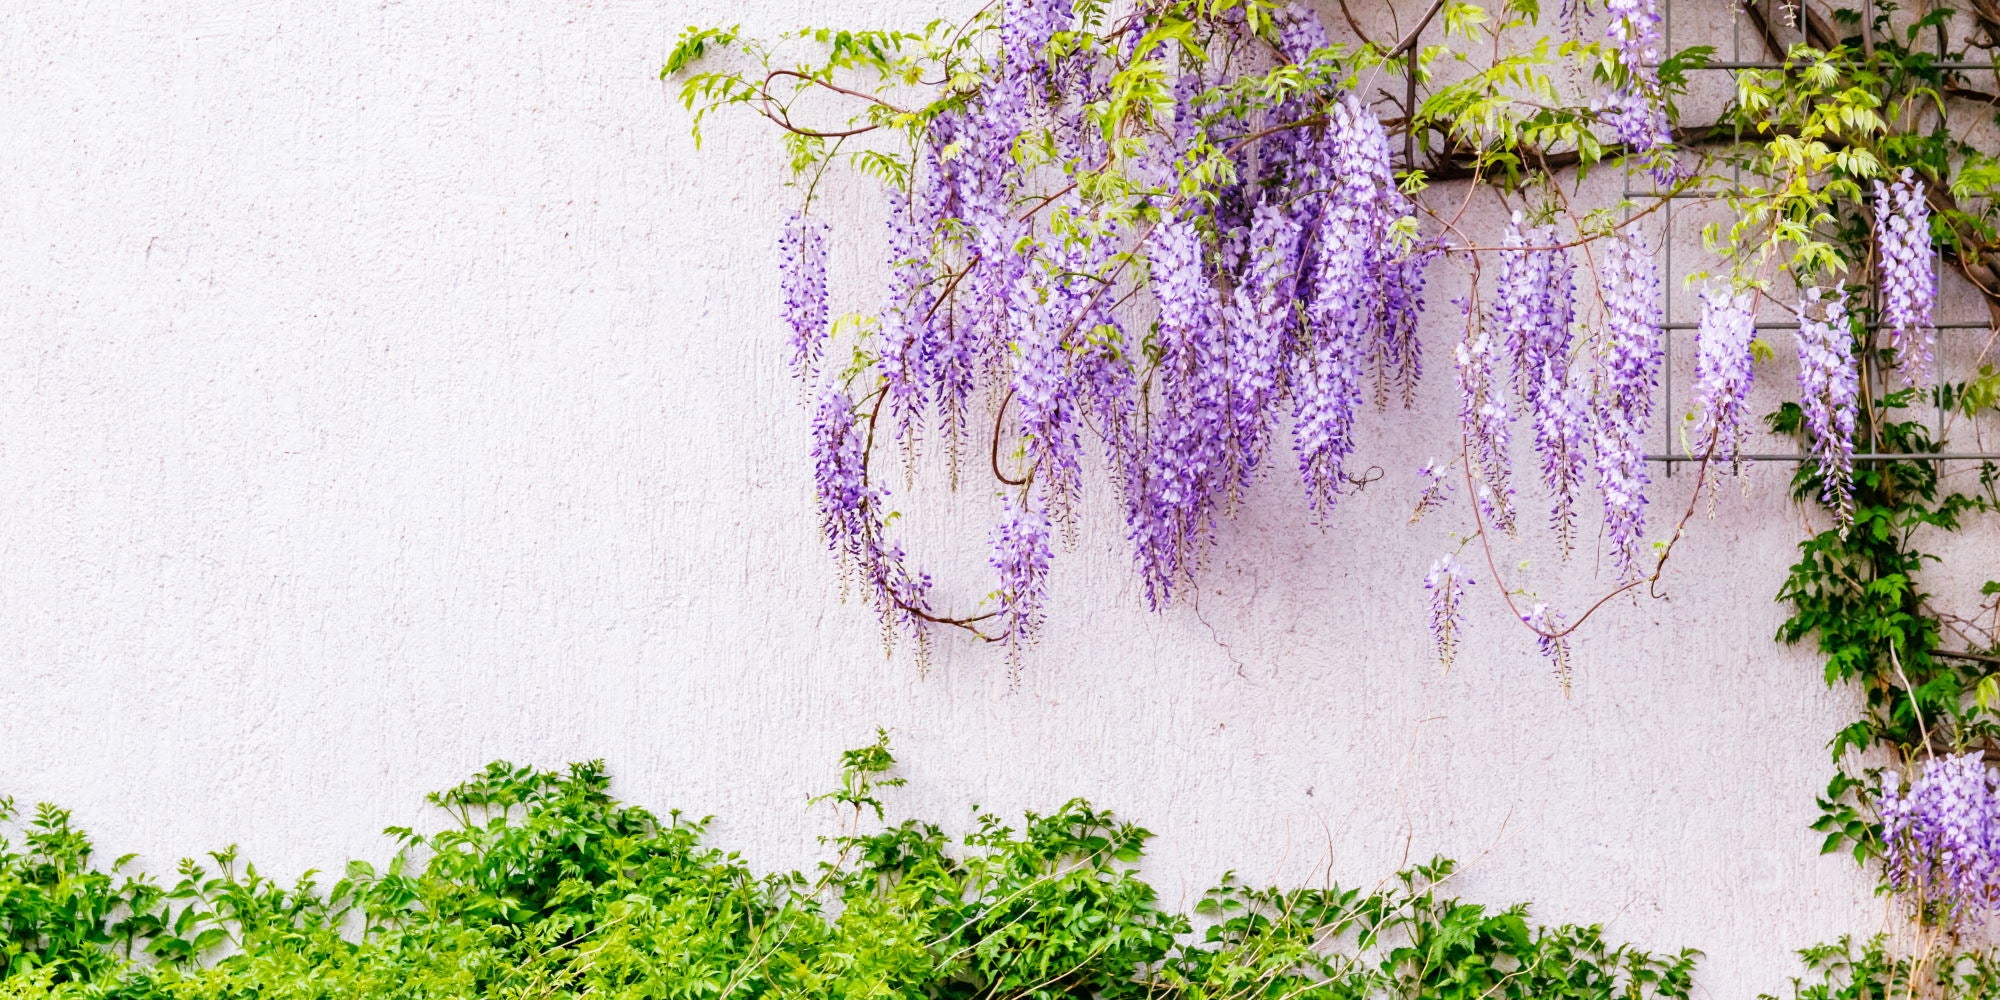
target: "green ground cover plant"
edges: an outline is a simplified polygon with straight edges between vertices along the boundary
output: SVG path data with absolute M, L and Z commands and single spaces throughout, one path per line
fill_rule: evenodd
M 459 998 L 602 997 L 1057 998 L 1592 998 L 1687 998 L 1696 954 L 1657 955 L 1609 942 L 1599 926 L 1531 924 L 1525 905 L 1496 910 L 1447 895 L 1456 867 L 1439 858 L 1365 888 L 1252 889 L 1227 876 L 1187 915 L 1166 908 L 1136 867 L 1152 834 L 1078 799 L 1013 823 L 977 810 L 969 832 L 953 838 L 926 821 L 889 819 L 880 793 L 900 784 L 886 737 L 844 755 L 840 789 L 812 801 L 833 810 L 839 830 L 823 839 L 829 857 L 814 870 L 760 873 L 743 858 L 702 843 L 708 821 L 653 813 L 615 800 L 600 762 L 549 772 L 501 763 L 429 800 L 449 818 L 436 832 L 390 828 L 398 850 L 384 866 L 351 861 L 337 879 L 310 873 L 286 887 L 226 850 L 182 865 L 170 882 L 134 874 L 130 856 L 100 868 L 88 840 L 57 807 L 6 813 L 9 836 L 0 850 L 0 998 Z

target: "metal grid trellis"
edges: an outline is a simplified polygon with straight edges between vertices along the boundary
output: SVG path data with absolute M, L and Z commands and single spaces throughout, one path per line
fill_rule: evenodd
M 1668 210 L 1660 251 L 1664 279 L 1662 283 L 1663 404 L 1666 414 L 1674 413 L 1673 332 L 1696 330 L 1700 324 L 1674 320 L 1674 289 L 1678 280 L 1674 265 L 1673 213 Z M 1750 7 L 1731 2 L 1730 59 L 1712 60 L 1690 70 L 1734 73 L 1741 71 L 1783 69 L 1785 64 L 1777 60 L 1745 58 L 1743 34 Z M 1405 55 L 1406 88 L 1400 105 L 1406 122 L 1412 120 L 1417 101 L 1417 82 L 1414 68 L 1422 37 L 1444 5 L 1441 1 L 1432 3 L 1417 25 L 1391 55 Z M 1796 28 L 1800 43 L 1809 39 L 1807 15 L 1800 5 L 1766 0 L 1749 0 L 1760 12 L 1766 38 L 1774 37 L 1785 27 Z M 1917 456 L 1892 453 L 1858 453 L 1852 456 L 1855 462 L 1908 460 L 2000 462 L 2000 452 L 1963 452 L 1941 451 Z M 1942 70 L 2000 72 L 2000 62 L 1974 62 L 1946 58 L 1948 45 L 1944 26 L 1940 23 L 1935 31 L 1937 59 L 1929 65 Z M 1664 465 L 1670 477 L 1676 464 L 1704 461 L 1702 457 L 1676 453 L 1673 438 L 1676 421 L 1661 420 L 1662 449 L 1645 459 Z M 1648 191 L 1627 187 L 1622 192 L 1624 198 L 1709 199 L 1714 191 Z M 1742 453 L 1730 457 L 1731 461 L 1800 463 L 1813 460 L 1807 453 Z M 1943 321 L 1929 324 L 1936 331 L 2000 331 L 1992 319 Z M 1662 48 L 1674 52 L 1674 0 L 1661 0 Z M 1406 129 L 1405 165 L 1416 165 L 1415 129 Z M 1945 414 L 1933 396 L 1932 430 L 1941 439 Z M 1860 18 L 1864 44 L 1872 46 L 1874 28 L 1872 16 Z M 1794 325 L 1759 322 L 1756 329 L 1790 331 Z M 1946 271 L 1942 250 L 1938 250 L 1937 271 L 1941 277 Z M 1741 184 L 1741 165 L 1731 165 L 1733 180 Z M 1862 378 L 1871 378 L 1870 366 L 1863 366 Z M 1789 9 L 1794 17 L 1772 16 Z M 1732 137 L 1740 141 L 1740 130 Z

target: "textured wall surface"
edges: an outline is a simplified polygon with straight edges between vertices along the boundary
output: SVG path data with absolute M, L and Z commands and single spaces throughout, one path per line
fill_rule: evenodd
M 1460 889 L 1484 901 L 1532 900 L 1543 918 L 1606 921 L 1615 939 L 1707 951 L 1702 986 L 1718 998 L 1783 987 L 1794 947 L 1884 923 L 1865 874 L 1816 852 L 1813 798 L 1829 774 L 1823 744 L 1854 710 L 1849 692 L 1825 690 L 1813 657 L 1774 645 L 1777 587 L 1803 525 L 1774 468 L 1722 489 L 1714 518 L 1697 515 L 1659 600 L 1614 601 L 1577 637 L 1575 690 L 1566 698 L 1488 583 L 1477 590 L 1468 651 L 1448 674 L 1429 657 L 1421 577 L 1463 516 L 1405 527 L 1419 462 L 1454 448 L 1448 375 L 1434 362 L 1417 411 L 1367 415 L 1363 459 L 1386 474 L 1319 526 L 1307 524 L 1283 468 L 1226 524 L 1198 602 L 1148 615 L 1101 489 L 1073 551 L 1058 560 L 1051 625 L 1012 681 L 1001 654 L 948 638 L 925 673 L 884 651 L 865 609 L 845 603 L 812 519 L 800 392 L 785 374 L 770 245 L 793 202 L 759 121 L 718 116 L 700 152 L 657 68 L 682 24 L 740 19 L 767 34 L 801 21 L 907 25 L 969 4 L 690 0 L 231 3 L 14 0 L 0 19 L 0 790 L 72 806 L 108 855 L 137 850 L 155 865 L 230 842 L 281 873 L 387 851 L 380 827 L 421 817 L 419 797 L 498 757 L 549 765 L 603 756 L 629 799 L 718 816 L 716 839 L 771 867 L 809 860 L 824 822 L 803 800 L 831 782 L 837 752 L 889 726 L 912 782 L 896 802 L 943 819 L 1089 797 L 1159 832 L 1150 868 L 1171 902 L 1186 903 L 1225 868 L 1255 880 L 1375 880 L 1402 859 L 1449 853 L 1467 862 Z M 954 501 L 930 475 L 909 524 L 950 602 L 969 607 L 985 592 L 983 486 Z M 832 278 L 846 308 L 866 308 L 879 199 L 860 182 L 835 181 L 827 209 L 843 231 Z M 1532 585 L 1572 609 L 1603 590 L 1590 534 L 1567 567 L 1524 541 Z M 1688 502 L 1687 475 L 1661 483 L 1656 524 Z M 1447 350 L 1449 306 L 1432 313 L 1431 354 Z M 1464 279 L 1440 271 L 1436 303 Z

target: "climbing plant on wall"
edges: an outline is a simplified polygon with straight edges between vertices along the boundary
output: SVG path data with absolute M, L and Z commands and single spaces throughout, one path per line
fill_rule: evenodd
M 1353 461 L 1363 411 L 1413 405 L 1427 361 L 1452 381 L 1461 446 L 1451 459 L 1404 471 L 1424 484 L 1416 515 L 1459 509 L 1467 527 L 1424 579 L 1440 657 L 1458 650 L 1474 584 L 1503 601 L 1565 678 L 1568 635 L 1614 596 L 1655 590 L 1701 496 L 1748 459 L 1752 386 L 1779 350 L 1796 358 L 1796 382 L 1769 426 L 1799 442 L 1798 499 L 1825 512 L 1782 593 L 1796 611 L 1782 638 L 1820 644 L 1830 683 L 1858 683 L 1867 714 L 1832 741 L 1841 769 L 1824 802 L 1828 846 L 1877 858 L 1922 925 L 1957 932 L 2000 905 L 2000 795 L 1977 754 L 1995 745 L 1995 590 L 1946 609 L 1919 586 L 1924 543 L 1997 506 L 1995 465 L 1977 456 L 1979 424 L 2000 399 L 1990 328 L 1948 359 L 1938 349 L 1940 266 L 2000 316 L 2000 161 L 1994 141 L 2000 9 L 1759 3 L 1739 9 L 1759 52 L 1732 62 L 1705 45 L 1670 50 L 1653 0 L 1430 2 L 1376 33 L 1344 2 L 1323 13 L 1293 0 L 994 0 L 969 16 L 908 31 L 810 29 L 766 41 L 724 28 L 690 28 L 664 66 L 696 117 L 740 105 L 778 126 L 800 198 L 778 241 L 791 369 L 813 398 L 811 457 L 824 536 L 893 642 L 957 628 L 1018 651 L 1047 616 L 1047 571 L 1100 461 L 1149 606 L 1163 608 L 1195 587 L 1225 519 L 1252 483 L 1287 466 L 1305 517 L 1337 524 L 1341 499 L 1372 477 Z M 988 536 L 997 583 L 986 605 L 956 609 L 904 551 L 883 454 L 941 450 L 955 482 L 1001 493 L 1003 514 Z M 825 275 L 834 240 L 816 208 L 827 171 L 843 164 L 881 182 L 887 250 L 879 310 L 834 317 Z M 1680 413 L 1660 405 L 1666 274 L 1643 232 L 1673 212 L 1704 203 L 1729 209 L 1688 283 L 1700 295 L 1692 398 Z M 1519 533 L 1545 530 L 1564 554 L 1594 538 L 1609 575 L 1596 602 L 1559 610 L 1501 570 Z M 1651 462 L 1672 458 L 1694 466 L 1692 500 L 1664 516 L 1650 508 Z M 1712 115 L 1684 115 L 1696 74 L 1715 70 L 1734 82 Z M 1428 353 L 1415 332 L 1426 311 L 1460 318 L 1462 335 Z M 1471 223 L 1474 191 L 1499 201 L 1510 221 L 1491 232 Z M 1606 201 L 1587 179 L 1608 169 L 1626 177 L 1627 193 Z M 1682 441 L 1678 456 L 1648 455 L 1649 434 Z M 1463 293 L 1428 302 L 1443 271 Z
M 1046 616 L 1046 578 L 1059 536 L 1078 516 L 1087 456 L 1102 456 L 1149 605 L 1163 608 L 1195 582 L 1225 517 L 1255 478 L 1291 464 L 1306 515 L 1324 520 L 1364 476 L 1351 465 L 1362 410 L 1410 403 L 1427 359 L 1415 333 L 1430 272 L 1449 266 L 1476 280 L 1445 308 L 1463 315 L 1465 335 L 1443 358 L 1458 389 L 1462 453 L 1429 467 L 1419 514 L 1460 498 L 1479 557 L 1444 553 L 1427 579 L 1441 654 L 1454 647 L 1469 583 L 1487 577 L 1560 670 L 1569 633 L 1601 603 L 1563 612 L 1501 577 L 1495 546 L 1540 520 L 1567 552 L 1594 506 L 1616 594 L 1657 580 L 1690 512 L 1649 518 L 1646 434 L 1660 423 L 1661 277 L 1638 224 L 1681 198 L 1730 203 L 1741 220 L 1709 235 L 1717 253 L 1705 290 L 1688 450 L 1704 480 L 1741 450 L 1759 314 L 1792 316 L 1806 441 L 1835 512 L 1845 519 L 1861 385 L 1850 336 L 1862 325 L 1884 329 L 1889 360 L 1914 384 L 1933 385 L 1934 231 L 1978 230 L 1985 176 L 1904 141 L 1925 112 L 1844 73 L 1840 47 L 1790 47 L 1785 70 L 1743 76 L 1737 98 L 1715 122 L 1681 124 L 1674 102 L 1711 50 L 1663 51 L 1658 11 L 1642 1 L 1545 10 L 1529 0 L 1489 7 L 1438 0 L 1397 38 L 1372 38 L 1349 19 L 1349 38 L 1336 42 L 1311 8 L 1272 0 L 1188 0 L 1120 6 L 1065 0 L 1011 0 L 912 32 L 809 30 L 766 43 L 729 29 L 690 29 L 665 66 L 698 114 L 742 104 L 779 125 L 802 196 L 779 241 L 792 370 L 814 393 L 813 450 L 822 527 L 841 565 L 894 636 L 922 645 L 936 627 L 957 627 L 1019 650 Z M 1005 496 L 990 542 L 997 585 L 983 608 L 950 609 L 896 538 L 897 500 L 878 466 L 895 449 L 934 448 Z M 813 210 L 824 172 L 839 162 L 878 178 L 886 189 L 887 283 L 875 314 L 832 317 L 826 280 L 829 233 Z M 1610 205 L 1580 201 L 1581 178 L 1606 166 L 1649 179 L 1652 190 Z M 1463 180 L 1495 191 L 1515 215 L 1503 232 L 1470 231 Z M 1850 255 L 1839 225 L 1873 217 L 1874 256 Z M 723 48 L 748 55 L 753 69 L 700 70 Z M 1514 469 L 1515 439 L 1532 443 L 1534 469 Z

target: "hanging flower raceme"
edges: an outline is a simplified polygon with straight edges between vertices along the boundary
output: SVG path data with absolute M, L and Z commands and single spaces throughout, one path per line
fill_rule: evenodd
M 929 286 L 929 233 L 912 214 L 909 197 L 900 189 L 891 187 L 888 198 L 888 287 L 881 316 L 882 342 L 878 364 L 883 379 L 886 409 L 899 439 L 912 439 L 921 423 L 925 404 L 926 362 L 934 353 L 933 332 L 935 297 Z
M 866 460 L 862 433 L 855 420 L 853 399 L 843 390 L 830 386 L 821 393 L 812 424 L 816 491 L 822 532 L 830 545 L 843 559 L 858 558 L 871 542 L 874 493 L 866 482 Z
M 1835 289 L 1831 295 L 1816 287 L 1804 292 L 1796 337 L 1799 372 L 1800 401 L 1811 452 L 1822 479 L 1821 500 L 1834 510 L 1843 525 L 1852 518 L 1851 482 L 1859 380 L 1843 293 Z
M 1624 145 L 1634 154 L 1647 154 L 1671 144 L 1672 138 L 1664 110 L 1659 107 L 1658 98 L 1653 92 L 1657 87 L 1640 86 L 1615 91 L 1603 98 L 1599 112 L 1612 127 L 1615 140 Z M 1669 169 L 1654 170 L 1655 179 L 1667 184 L 1673 178 Z
M 1433 461 L 1429 461 L 1418 470 L 1423 482 L 1423 488 L 1410 518 L 1410 523 L 1415 523 L 1444 504 L 1445 500 L 1455 491 L 1448 477 L 1449 467 L 1440 467 Z
M 1297 193 L 1320 191 L 1327 185 L 1328 146 L 1316 138 L 1311 130 L 1295 129 L 1278 132 L 1269 138 L 1262 149 L 1269 180 L 1278 183 L 1277 191 Z M 1287 61 L 1307 69 L 1317 65 L 1313 56 L 1329 47 L 1330 40 L 1318 17 L 1305 3 L 1295 1 L 1278 7 L 1272 12 L 1280 52 Z M 1267 124 L 1308 119 L 1320 110 L 1306 95 L 1298 93 L 1278 105 L 1267 115 Z M 1317 198 L 1287 198 L 1287 210 L 1303 229 L 1316 229 L 1320 205 Z
M 885 493 L 867 483 L 867 446 L 860 426 L 855 420 L 853 398 L 835 385 L 823 389 L 815 411 L 812 428 L 816 494 L 823 533 L 843 568 L 843 583 L 858 581 L 866 600 L 880 615 L 886 645 L 899 633 L 914 640 L 922 656 L 924 637 L 922 614 L 931 585 L 929 575 L 910 571 L 902 547 L 886 541 L 881 507 Z
M 1599 113 L 1612 127 L 1616 139 L 1636 155 L 1656 155 L 1651 173 L 1662 184 L 1673 182 L 1678 171 L 1669 154 L 1661 152 L 1673 142 L 1656 67 L 1661 57 L 1661 17 L 1655 0 L 1606 0 L 1604 11 L 1609 21 L 1608 38 L 1626 75 L 1621 86 L 1600 101 Z
M 1452 555 L 1447 554 L 1435 561 L 1425 579 L 1425 588 L 1429 595 L 1430 628 L 1438 658 L 1445 667 L 1450 668 L 1456 656 L 1464 622 L 1465 587 L 1476 582 L 1456 561 Z
M 791 330 L 792 367 L 797 378 L 807 378 L 818 361 L 828 329 L 829 311 L 826 279 L 826 228 L 823 222 L 795 212 L 789 218 L 779 241 L 781 283 L 786 321 Z
M 1004 623 L 1006 641 L 1017 658 L 1021 648 L 1035 637 L 1043 620 L 1047 596 L 1046 584 L 1051 558 L 1050 524 L 1046 515 L 1029 500 L 1008 497 L 1001 520 L 993 529 L 991 563 L 998 575 L 998 612 Z
M 1695 413 L 1694 446 L 1705 455 L 1733 458 L 1738 452 L 1753 378 L 1752 345 L 1755 335 L 1752 294 L 1712 286 L 1702 291 L 1703 309 L 1696 335 L 1696 380 L 1693 408 Z
M 1280 48 L 1286 59 L 1301 64 L 1309 62 L 1313 53 L 1329 46 L 1329 38 L 1323 26 L 1310 7 L 1296 1 L 1277 6 L 1271 16 L 1277 28 Z
M 1227 447 L 1231 430 L 1226 334 L 1216 291 L 1207 274 L 1200 232 L 1190 220 L 1162 222 L 1150 241 L 1153 288 L 1159 305 L 1160 391 L 1142 488 L 1129 505 L 1130 533 L 1150 604 L 1158 608 L 1168 600 L 1176 582 L 1194 570 L 1202 548 L 1211 540 L 1220 493 L 1231 480 Z
M 960 335 L 974 372 L 1001 364 L 1008 329 L 1018 304 L 1013 297 L 1031 266 L 1021 244 L 1028 227 L 1011 208 L 1020 168 L 1011 156 L 996 155 L 992 150 L 1011 149 L 1021 126 L 1012 116 L 1027 112 L 991 105 L 973 119 L 975 127 L 969 140 L 987 148 L 979 152 L 965 151 L 965 182 L 961 190 L 963 221 L 973 228 L 966 276 L 960 285 L 966 299 L 954 319 L 965 327 Z
M 1031 100 L 1037 91 L 1046 91 L 1056 84 L 1056 75 L 1045 56 L 1050 41 L 1057 32 L 1071 29 L 1074 21 L 1074 12 L 1070 0 L 1006 0 L 1001 30 L 1002 62 L 1002 78 L 1007 86 L 1019 87 L 1022 101 Z
M 975 285 L 967 279 L 983 265 L 975 238 L 973 251 L 953 267 L 949 280 L 965 297 L 927 308 L 926 353 L 911 363 L 911 374 L 920 377 L 941 429 L 954 448 L 966 431 L 967 406 L 976 387 L 982 355 L 981 335 L 1004 324 L 1005 314 L 993 316 L 990 282 Z M 953 219 L 972 220 L 1005 201 L 985 192 L 1000 187 L 999 168 L 980 156 L 966 155 L 977 141 L 976 120 L 962 112 L 952 112 L 933 120 L 915 181 L 922 187 L 917 199 L 919 225 L 935 233 Z M 944 151 L 955 147 L 959 155 L 947 157 Z
M 1385 406 L 1388 392 L 1393 388 L 1406 408 L 1414 404 L 1415 388 L 1422 375 L 1422 346 L 1416 331 L 1424 306 L 1423 292 L 1427 267 L 1442 253 L 1435 245 L 1410 251 L 1403 256 L 1381 264 L 1382 286 L 1378 346 L 1372 358 L 1375 370 L 1377 406 Z
M 1565 551 L 1575 488 L 1582 475 L 1584 422 L 1577 397 L 1569 392 L 1566 373 L 1573 334 L 1574 294 L 1572 266 L 1566 251 L 1557 247 L 1554 227 L 1523 227 L 1523 216 L 1516 212 L 1504 237 L 1492 301 L 1483 327 L 1458 348 L 1461 419 L 1486 516 L 1508 532 L 1515 530 L 1510 479 L 1508 386 L 1533 418 L 1535 444 L 1545 481 L 1554 496 L 1554 516 Z M 1512 372 L 1503 383 L 1502 369 Z
M 1550 522 L 1565 558 L 1573 548 L 1575 532 L 1575 511 L 1577 495 L 1587 484 L 1592 443 L 1590 403 L 1582 387 L 1571 377 L 1567 353 L 1544 356 L 1533 408 L 1536 450 L 1539 457 L 1542 479 L 1551 496 Z
M 1484 518 L 1494 527 L 1511 534 L 1515 529 L 1511 473 L 1509 417 L 1506 404 L 1505 384 L 1499 373 L 1499 341 L 1492 331 L 1476 327 L 1455 349 L 1457 384 L 1460 395 L 1460 424 L 1470 470 L 1473 475 L 1475 497 Z
M 1092 290 L 1081 297 L 1066 324 L 1075 330 L 1075 348 L 1071 358 L 1075 385 L 1082 398 L 1079 406 L 1085 410 L 1112 468 L 1111 481 L 1129 510 L 1133 497 L 1139 495 L 1144 465 L 1135 424 L 1140 386 L 1136 370 L 1121 348 L 1128 341 L 1107 295 Z M 1111 243 L 1107 240 L 1098 254 L 1108 253 Z
M 1918 894 L 1921 902 L 1941 906 L 1960 930 L 1981 922 L 2000 905 L 2000 793 L 2000 785 L 1979 752 L 1930 760 L 1906 792 L 1895 772 L 1885 773 L 1877 804 L 1891 885 L 1899 890 Z
M 1566 691 L 1570 682 L 1570 651 L 1565 630 L 1567 626 L 1562 615 L 1546 603 L 1538 602 L 1521 618 L 1527 626 L 1536 632 L 1538 649 L 1553 667 Z
M 1647 74 L 1660 57 L 1662 16 L 1657 8 L 1657 0 L 1606 0 L 1603 11 L 1608 21 L 1607 34 L 1624 67 L 1635 74 Z
M 1626 579 L 1637 578 L 1645 525 L 1646 489 L 1649 483 L 1643 443 L 1650 427 L 1661 352 L 1659 287 L 1643 240 L 1635 235 L 1608 239 L 1601 281 L 1604 296 L 1605 330 L 1599 349 L 1597 378 L 1599 389 L 1592 402 L 1599 488 L 1602 493 L 1606 533 L 1619 574 Z
M 1551 521 L 1565 556 L 1572 546 L 1576 494 L 1586 480 L 1591 441 L 1589 408 L 1582 388 L 1574 383 L 1570 371 L 1575 305 L 1574 265 L 1567 250 L 1559 247 L 1554 227 L 1545 226 L 1523 231 L 1517 214 L 1502 245 L 1531 248 L 1504 252 L 1496 292 L 1495 320 L 1503 331 L 1507 356 L 1511 359 L 1514 385 L 1531 420 L 1542 480 L 1551 497 Z
M 1532 404 L 1538 391 L 1543 357 L 1568 351 L 1573 305 L 1566 252 L 1552 249 L 1556 237 L 1553 227 L 1523 228 L 1523 216 L 1516 211 L 1501 244 L 1500 263 L 1488 324 L 1496 331 L 1512 366 L 1514 391 Z
M 1281 391 L 1286 353 L 1298 328 L 1296 294 L 1302 231 L 1277 202 L 1265 202 L 1254 210 L 1248 236 L 1248 263 L 1244 280 L 1236 285 L 1227 316 L 1230 437 L 1228 458 L 1232 469 L 1230 488 L 1246 488 L 1262 459 L 1272 432 L 1272 408 Z
M 1291 385 L 1296 419 L 1294 431 L 1309 508 L 1319 513 L 1329 511 L 1343 481 L 1343 464 L 1353 448 L 1352 428 L 1362 400 L 1363 365 L 1372 323 L 1380 314 L 1383 295 L 1380 261 L 1371 261 L 1370 250 L 1382 246 L 1389 226 L 1401 213 L 1389 159 L 1387 139 L 1378 120 L 1349 92 L 1330 110 L 1325 140 L 1329 176 L 1338 180 L 1320 208 L 1319 236 L 1313 251 L 1306 309 L 1306 350 L 1297 361 Z
M 1036 281 L 1024 270 L 1016 290 L 1014 361 L 1012 388 L 1020 413 L 1020 429 L 1030 473 L 1053 510 L 1066 513 L 1081 488 L 1081 442 L 1079 434 L 1078 393 L 1064 341 L 1068 320 L 1077 313 L 1079 295 L 1070 280 L 1060 275 Z
M 1932 312 L 1937 292 L 1936 261 L 1930 239 L 1929 216 L 1924 183 L 1907 168 L 1890 184 L 1875 181 L 1875 233 L 1878 249 L 1880 281 L 1880 319 L 1908 384 L 1926 386 L 1932 383 L 1935 330 L 1932 325 Z

